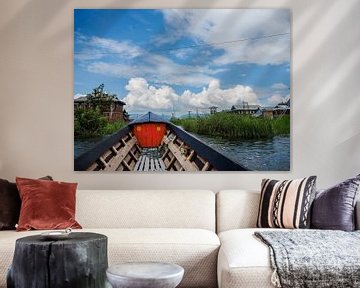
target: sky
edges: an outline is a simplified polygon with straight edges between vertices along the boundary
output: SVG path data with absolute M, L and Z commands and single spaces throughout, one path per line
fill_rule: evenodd
M 190 111 L 208 114 L 210 106 L 217 106 L 219 111 L 229 109 L 234 105 L 240 105 L 244 102 L 266 106 L 272 106 L 290 98 L 290 75 L 291 15 L 289 9 L 164 9 L 160 10 L 140 9 L 74 9 L 74 98 L 91 93 L 92 89 L 104 83 L 106 92 L 113 94 L 126 103 L 125 109 L 131 113 L 140 113 L 151 111 L 156 113 L 181 115 Z

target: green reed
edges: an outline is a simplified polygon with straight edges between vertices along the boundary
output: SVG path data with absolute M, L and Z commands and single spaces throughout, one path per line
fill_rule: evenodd
M 231 139 L 249 139 L 270 138 L 277 135 L 283 135 L 290 134 L 290 119 L 287 115 L 276 119 L 258 118 L 236 114 L 220 112 L 209 116 L 197 118 L 172 119 L 171 121 L 176 125 L 182 126 L 187 131 L 200 134 Z

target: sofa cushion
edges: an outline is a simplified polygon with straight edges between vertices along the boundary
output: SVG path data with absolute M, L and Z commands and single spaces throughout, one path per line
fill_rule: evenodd
M 75 198 L 77 183 L 69 183 L 44 180 L 39 180 L 17 177 L 16 182 L 22 203 L 20 213 L 17 231 L 36 229 L 34 230 L 49 229 L 82 228 L 75 220 Z
M 15 226 L 18 221 L 20 211 L 21 203 L 20 197 L 15 183 L 12 183 L 4 179 L 0 179 L 0 230 L 10 230 L 15 229 Z
M 310 227 L 310 208 L 315 195 L 316 176 L 311 176 L 305 178 L 281 181 L 268 179 L 263 179 L 261 186 L 261 196 L 260 200 L 257 227 L 272 228 L 306 228 Z
M 271 283 L 272 270 L 270 264 L 270 257 L 269 248 L 260 240 L 254 236 L 254 231 L 270 230 L 272 229 L 256 228 L 251 229 L 238 229 L 225 231 L 220 233 L 219 236 L 221 243 L 218 259 L 218 282 L 219 288 L 229 288 L 246 287 L 250 288 L 260 287 L 267 288 L 274 287 Z
M 76 218 L 84 228 L 192 228 L 207 229 L 215 232 L 215 196 L 214 192 L 207 190 L 101 190 L 77 190 L 77 197 Z
M 108 237 L 108 253 L 109 265 L 113 265 L 117 263 L 143 261 L 159 261 L 175 263 L 183 267 L 185 270 L 184 278 L 179 287 L 216 287 L 216 268 L 218 251 L 220 244 L 219 239 L 215 233 L 209 230 L 197 229 L 149 228 L 139 229 L 83 229 L 78 231 L 101 233 Z M 0 231 L 0 265 L 0 287 L 6 287 L 5 283 L 6 272 L 11 263 L 15 246 L 15 242 L 17 238 L 38 234 L 45 231 L 36 231 L 35 230 L 22 232 L 6 231 Z
M 312 207 L 312 213 L 311 224 L 312 228 L 319 229 L 336 230 L 353 231 L 355 228 L 355 207 L 357 194 L 359 193 L 360 179 L 360 175 L 353 178 L 348 179 L 329 188 L 317 191 Z
M 0 179 L 0 230 L 15 230 L 15 226 L 18 222 L 20 212 L 21 202 L 20 196 L 17 188 L 16 184 L 8 181 L 4 179 Z M 48 180 L 52 180 L 52 176 L 46 176 L 39 179 Z

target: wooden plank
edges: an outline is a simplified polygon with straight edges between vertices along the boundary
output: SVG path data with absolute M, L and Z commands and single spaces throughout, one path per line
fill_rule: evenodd
M 195 151 L 193 149 L 190 153 L 190 154 L 187 158 L 186 160 L 189 161 L 191 161 L 193 156 L 194 156 Z
M 169 142 L 168 145 L 169 151 L 170 149 L 172 153 L 177 160 L 184 169 L 186 171 L 197 171 L 199 170 L 197 166 L 191 162 L 187 161 L 187 159 L 183 157 L 180 150 L 178 148 L 173 142 Z M 172 160 L 171 162 L 173 162 Z
M 208 170 L 210 166 L 209 162 L 206 162 L 202 169 L 202 171 L 207 171 Z
M 120 139 L 126 136 L 130 130 L 129 126 L 127 126 L 112 135 L 101 141 L 95 147 L 75 158 L 74 163 L 74 171 L 98 170 L 99 166 L 94 163 L 98 162 L 100 157 L 104 155 L 107 150 L 110 152 L 110 148 L 114 145 L 117 147 Z
M 165 159 L 170 151 L 167 147 L 166 150 L 164 154 L 162 155 L 161 159 Z
M 143 171 L 144 169 L 144 167 L 146 156 L 143 156 L 142 159 L 140 166 L 138 171 Z
M 174 155 L 170 162 L 168 166 L 168 170 L 171 171 L 171 169 L 176 161 L 176 157 Z M 176 170 L 175 168 L 174 170 Z
M 152 157 L 150 160 L 150 169 L 151 171 L 155 171 L 155 167 L 154 160 Z
M 118 154 L 118 150 L 113 146 L 111 148 L 112 152 L 116 155 Z
M 129 155 L 136 161 L 139 160 L 137 158 L 132 151 L 129 151 Z
M 96 162 L 95 162 L 89 166 L 86 170 L 87 171 L 95 171 L 99 166 L 100 165 Z
M 149 162 L 150 162 L 148 157 L 146 156 L 144 157 L 146 157 L 145 161 L 145 165 L 144 166 L 143 171 L 148 171 L 149 169 Z
M 124 159 L 122 162 L 122 164 L 125 168 L 126 166 L 127 171 L 130 171 L 132 169 L 130 167 Z
M 99 159 L 104 168 L 104 171 L 107 166 L 108 168 L 108 162 L 107 164 L 103 157 L 100 157 Z
M 135 144 L 136 142 L 136 138 L 132 138 L 134 139 L 129 140 L 124 147 L 119 150 L 117 155 L 110 159 L 109 163 L 107 163 L 107 165 L 104 169 L 104 171 L 116 171 L 116 170 L 121 164 L 121 163 L 124 159 L 129 153 L 129 152 Z
M 208 161 L 213 168 L 213 170 L 228 171 L 247 171 L 248 169 L 242 166 L 231 159 L 223 155 L 198 139 L 172 123 L 168 123 L 168 128 L 174 133 L 183 141 L 193 150 L 195 150 L 196 154 L 202 157 Z
M 140 156 L 136 164 L 135 163 L 134 171 L 138 171 L 143 157 L 144 156 Z
M 137 142 L 135 145 L 136 150 L 140 153 L 141 153 L 141 149 L 138 144 Z
M 159 165 L 161 170 L 159 171 L 165 171 L 166 169 L 164 162 L 162 159 L 158 159 Z
M 159 163 L 159 159 L 154 159 L 155 169 L 155 171 L 161 171 L 161 168 Z

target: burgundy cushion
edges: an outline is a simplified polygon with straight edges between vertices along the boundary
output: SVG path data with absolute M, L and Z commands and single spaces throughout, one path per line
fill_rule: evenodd
M 0 230 L 16 230 L 15 226 L 18 222 L 21 204 L 21 200 L 19 194 L 16 184 L 0 178 Z M 39 179 L 43 179 L 52 180 L 52 177 L 46 176 Z
M 77 183 L 70 183 L 42 180 L 38 180 L 23 178 L 16 178 L 16 182 L 22 202 L 17 230 L 18 231 L 36 229 L 34 230 L 50 229 L 82 228 L 75 219 L 75 198 Z
M 327 189 L 317 191 L 312 208 L 311 227 L 315 229 L 341 230 L 348 231 L 353 231 L 355 228 L 355 207 L 356 197 L 359 190 L 360 180 L 360 174 L 357 177 L 346 180 L 334 186 Z

